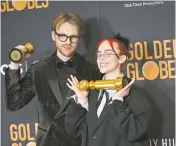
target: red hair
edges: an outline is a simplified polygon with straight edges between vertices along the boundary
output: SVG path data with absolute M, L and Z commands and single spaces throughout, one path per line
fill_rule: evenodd
M 128 49 L 123 42 L 120 41 L 116 39 L 112 38 L 105 38 L 107 39 L 100 40 L 97 45 L 97 52 L 98 50 L 98 49 L 100 46 L 104 41 L 108 41 L 108 42 L 113 50 L 115 51 L 114 46 L 113 48 L 113 43 L 117 43 L 119 51 L 119 54 L 118 54 L 115 52 L 117 56 L 126 55 L 127 57 L 128 53 Z M 121 72 L 125 66 L 125 64 L 121 64 L 120 68 Z
M 98 49 L 100 46 L 104 41 L 108 41 L 108 42 L 113 50 L 115 51 L 113 45 L 113 43 L 117 43 L 118 47 L 120 53 L 116 55 L 121 55 L 119 56 L 123 55 L 127 55 L 128 53 L 128 49 L 124 44 L 124 43 L 116 39 L 112 38 L 105 38 L 107 39 L 100 40 L 97 45 L 97 52 L 98 50 Z

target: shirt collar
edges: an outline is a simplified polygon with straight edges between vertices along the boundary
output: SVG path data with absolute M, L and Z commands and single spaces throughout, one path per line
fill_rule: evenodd
M 123 72 L 120 76 L 117 77 L 123 77 L 124 76 Z M 105 80 L 105 74 L 102 79 L 103 80 Z

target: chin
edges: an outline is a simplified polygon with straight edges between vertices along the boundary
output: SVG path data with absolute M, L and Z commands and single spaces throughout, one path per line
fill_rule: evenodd
M 62 52 L 62 55 L 67 57 L 71 57 L 75 52 Z
M 100 73 L 102 73 L 103 74 L 108 72 L 108 70 L 106 69 L 100 69 Z

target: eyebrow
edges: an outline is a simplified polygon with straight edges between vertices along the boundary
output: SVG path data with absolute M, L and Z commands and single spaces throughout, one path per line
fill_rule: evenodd
M 111 49 L 106 49 L 108 50 L 104 50 L 104 52 L 110 51 L 115 52 Z M 102 51 L 97 51 L 97 53 L 100 52 Z
M 79 35 L 75 35 L 75 34 L 67 36 L 69 35 L 62 33 L 60 33 L 56 32 L 56 34 L 60 35 L 64 35 L 69 37 L 72 36 L 79 37 Z

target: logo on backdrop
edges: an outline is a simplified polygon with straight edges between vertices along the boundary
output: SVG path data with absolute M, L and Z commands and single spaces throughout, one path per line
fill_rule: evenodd
M 31 124 L 27 123 L 22 123 L 18 125 L 16 124 L 11 124 L 9 128 L 10 132 L 10 138 L 12 142 L 11 146 L 36 146 L 36 141 L 35 143 L 37 133 L 38 131 L 38 123 Z
M 1 1 L 0 4 L 0 12 L 11 12 L 18 11 L 29 10 L 38 9 L 47 8 L 49 5 L 49 0 L 41 0 L 43 1 L 35 0 L 25 0 L 21 1 L 17 0 L 4 0 L 6 1 Z
M 124 6 L 125 8 L 138 7 L 151 6 L 159 5 L 163 5 L 164 3 L 164 1 L 147 1 L 143 2 L 145 1 L 141 2 L 135 1 L 137 2 L 130 3 L 132 2 L 128 3 L 125 3 Z
M 26 72 L 27 71 L 29 66 L 28 67 L 28 62 L 26 61 L 21 64 L 20 65 L 20 72 L 21 74 Z M 8 68 L 8 64 L 2 64 L 0 68 L 0 71 L 2 75 L 5 75 L 5 69 Z M 34 61 L 32 64 L 36 63 L 37 62 L 39 61 Z
M 163 138 L 161 139 L 149 139 L 150 146 L 175 146 L 175 139 L 173 138 L 169 138 L 165 139 L 167 138 Z
M 126 65 L 127 76 L 131 78 L 135 78 L 137 80 L 145 80 L 145 79 L 149 80 L 162 79 L 160 80 L 169 79 L 174 79 L 176 78 L 175 71 L 175 67 L 176 59 L 175 61 L 176 55 L 176 40 L 165 40 L 161 41 L 157 40 L 154 40 L 150 45 L 147 41 L 141 42 L 135 42 L 134 44 L 130 44 L 130 46 L 128 60 L 127 67 Z

